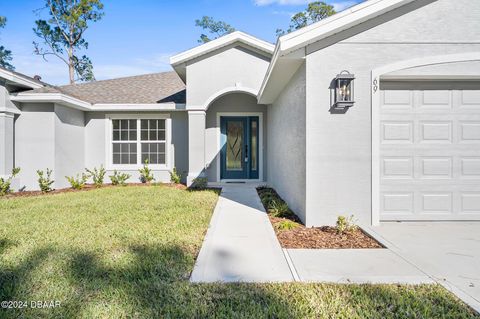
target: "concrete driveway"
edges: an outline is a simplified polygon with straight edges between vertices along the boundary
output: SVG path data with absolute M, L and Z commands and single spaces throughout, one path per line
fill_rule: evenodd
M 370 228 L 383 239 L 388 247 L 437 281 L 475 309 L 480 312 L 480 222 L 405 222 L 401 223 L 385 223 L 380 226 Z

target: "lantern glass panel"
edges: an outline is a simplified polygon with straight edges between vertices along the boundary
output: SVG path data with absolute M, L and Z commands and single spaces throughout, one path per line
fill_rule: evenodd
M 338 79 L 337 81 L 337 85 L 336 92 L 337 102 L 352 102 L 353 90 L 353 82 L 349 79 Z

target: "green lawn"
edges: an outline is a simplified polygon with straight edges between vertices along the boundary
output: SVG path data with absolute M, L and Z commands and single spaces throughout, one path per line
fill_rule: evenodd
M 0 300 L 57 300 L 61 302 L 59 307 L 51 309 L 0 309 L 0 318 L 146 318 L 150 317 L 177 318 L 233 317 L 238 318 L 472 318 L 474 313 L 439 286 L 298 284 L 189 284 L 188 279 L 208 225 L 218 194 L 214 191 L 186 191 L 163 186 L 138 187 L 132 186 L 32 197 L 0 199 Z

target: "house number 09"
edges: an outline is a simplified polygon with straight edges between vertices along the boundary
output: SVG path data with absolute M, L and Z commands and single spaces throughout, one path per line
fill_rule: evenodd
M 373 81 L 373 90 L 375 94 L 378 89 L 378 80 L 375 78 Z

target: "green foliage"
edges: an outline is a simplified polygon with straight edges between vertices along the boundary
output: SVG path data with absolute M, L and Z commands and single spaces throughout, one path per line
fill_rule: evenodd
M 170 173 L 170 180 L 172 183 L 179 184 L 181 181 L 181 175 L 178 173 L 176 168 L 174 167 L 172 171 Z
M 42 56 L 46 60 L 46 56 L 54 56 L 61 60 L 68 66 L 70 85 L 77 81 L 90 81 L 95 80 L 93 72 L 93 66 L 91 60 L 85 55 L 80 55 L 80 51 L 88 49 L 88 43 L 84 37 L 84 33 L 88 28 L 89 22 L 95 22 L 101 19 L 103 15 L 103 4 L 98 0 L 80 0 L 76 1 L 68 0 L 45 0 L 45 4 L 44 8 L 48 10 L 50 18 L 47 20 L 40 19 L 35 21 L 36 27 L 33 29 L 35 34 L 42 40 L 43 43 L 33 42 L 35 54 Z
M 355 219 L 353 215 L 347 217 L 339 215 L 337 219 L 336 224 L 336 229 L 339 234 L 344 234 L 348 232 L 352 232 L 356 230 L 358 227 L 355 223 Z
M 41 191 L 45 193 L 54 190 L 50 187 L 54 182 L 55 181 L 51 179 L 51 174 L 53 171 L 47 168 L 45 174 L 45 172 L 41 170 L 37 170 L 38 180 L 39 187 Z
M 287 220 L 283 220 L 275 224 L 275 227 L 279 230 L 291 230 L 296 228 L 300 225 L 299 224 L 293 221 L 286 219 Z
M 111 181 L 112 185 L 119 185 L 124 186 L 126 185 L 126 181 L 131 177 L 131 175 L 126 173 L 120 173 L 116 170 L 114 170 L 113 175 L 109 176 L 109 177 Z
M 154 181 L 154 177 L 152 173 L 152 171 L 148 166 L 149 162 L 147 158 L 144 163 L 143 168 L 139 169 L 141 183 L 149 183 L 153 181 Z
M 6 49 L 5 47 L 0 45 L 0 66 L 7 69 L 11 70 L 15 69 L 13 65 L 9 62 L 13 60 L 12 56 L 12 52 L 11 51 Z M 6 24 L 7 20 L 5 16 L 0 16 L 0 28 L 4 28 Z
M 273 199 L 269 204 L 268 209 L 269 207 L 269 212 L 272 216 L 277 217 L 286 217 L 290 215 L 291 215 L 291 213 L 287 203 L 282 200 L 278 199 Z
M 202 34 L 200 36 L 199 43 L 206 43 L 212 40 L 235 31 L 235 28 L 223 21 L 215 21 L 213 17 L 204 16 L 200 19 L 195 20 L 195 25 L 202 28 L 202 29 L 207 31 L 210 35 Z
M 281 36 L 299 29 L 304 27 L 310 24 L 317 22 L 335 14 L 336 12 L 333 6 L 322 1 L 316 1 L 308 4 L 307 8 L 303 11 L 299 12 L 292 16 L 289 28 L 285 31 L 281 29 L 276 29 L 277 36 Z
M 68 177 L 70 176 L 65 176 L 65 177 L 68 181 L 73 189 L 79 190 L 84 188 L 85 185 L 88 179 L 89 175 L 82 173 L 81 176 L 78 174 L 76 176 Z
M 198 177 L 194 179 L 190 188 L 197 189 L 206 189 L 208 186 L 208 179 L 204 177 Z
M 87 173 L 92 177 L 93 182 L 96 187 L 100 187 L 103 185 L 106 172 L 105 168 L 101 164 L 100 169 L 97 169 L 96 166 L 93 170 L 87 169 L 86 168 Z
M 8 178 L 4 179 L 5 178 L 0 178 L 0 196 L 2 196 L 6 195 L 11 192 L 11 184 L 12 180 L 15 176 L 19 174 L 20 170 L 20 169 L 18 166 L 17 168 L 13 168 L 11 174 Z

